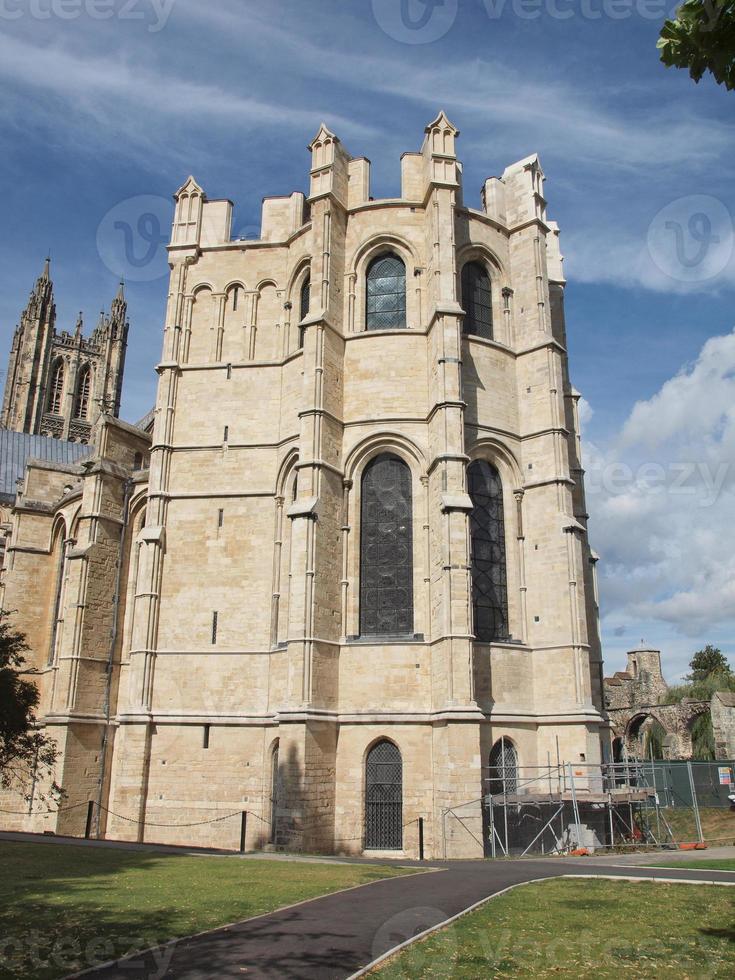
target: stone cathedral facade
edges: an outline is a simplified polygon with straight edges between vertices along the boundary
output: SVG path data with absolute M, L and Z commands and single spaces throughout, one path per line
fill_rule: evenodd
M 311 144 L 310 193 L 264 199 L 260 240 L 231 239 L 232 203 L 210 199 L 192 177 L 176 194 L 170 256 L 171 276 L 153 432 L 103 417 L 97 453 L 78 473 L 29 468 L 6 563 L 4 604 L 26 616 L 42 673 L 45 724 L 64 750 L 57 778 L 68 793 L 64 813 L 16 819 L 19 826 L 83 833 L 85 800 L 99 801 L 99 830 L 111 837 L 238 847 L 241 811 L 248 811 L 247 846 L 273 845 L 315 851 L 416 853 L 421 816 L 429 856 L 478 856 L 483 846 L 481 798 L 499 764 L 520 772 L 558 758 L 572 763 L 600 761 L 604 732 L 594 558 L 588 543 L 576 393 L 569 382 L 558 227 L 547 219 L 543 171 L 533 155 L 485 182 L 479 200 L 465 201 L 455 145 L 459 133 L 443 113 L 426 128 L 422 149 L 402 155 L 400 198 L 372 200 L 368 159 L 354 158 L 324 125 Z M 46 600 L 23 613 L 23 589 L 42 566 Z M 22 550 L 33 539 L 40 555 Z

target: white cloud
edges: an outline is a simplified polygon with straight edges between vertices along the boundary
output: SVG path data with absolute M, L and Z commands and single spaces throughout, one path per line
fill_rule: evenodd
M 677 638 L 678 673 L 699 643 L 731 636 L 735 623 L 735 429 L 735 333 L 708 339 L 695 362 L 664 383 L 652 398 L 636 404 L 616 437 L 604 446 L 584 443 L 592 542 L 601 556 L 601 595 L 606 635 L 646 636 L 649 642 L 657 643 L 654 633 Z

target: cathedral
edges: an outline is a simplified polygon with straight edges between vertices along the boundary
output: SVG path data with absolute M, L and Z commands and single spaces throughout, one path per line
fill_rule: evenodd
M 28 635 L 42 698 L 39 719 L 60 750 L 56 779 L 66 792 L 60 811 L 33 798 L 5 827 L 80 835 L 92 802 L 93 833 L 110 838 L 234 848 L 273 847 L 327 853 L 418 854 L 420 836 L 428 857 L 478 857 L 485 846 L 483 799 L 493 772 L 513 773 L 514 787 L 552 757 L 574 765 L 599 763 L 606 746 L 594 554 L 589 546 L 579 439 L 578 394 L 569 381 L 559 229 L 547 216 L 543 170 L 534 154 L 486 180 L 477 199 L 465 201 L 455 126 L 442 113 L 426 127 L 421 150 L 402 155 L 400 197 L 374 200 L 368 159 L 352 155 L 323 124 L 310 145 L 309 192 L 264 199 L 258 240 L 232 239 L 232 202 L 211 199 L 192 177 L 176 193 L 169 258 L 171 272 L 154 411 L 135 426 L 117 418 L 127 329 L 122 294 L 91 337 L 55 333 L 48 268 L 40 280 L 14 340 L 2 418 L 6 429 L 91 443 L 84 460 L 28 458 L 7 516 L 2 605 Z M 19 812 L 20 797 L 4 793 L 0 805 Z

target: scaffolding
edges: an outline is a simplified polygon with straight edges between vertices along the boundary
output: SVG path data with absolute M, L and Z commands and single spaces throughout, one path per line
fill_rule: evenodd
M 705 841 L 698 798 L 715 778 L 705 766 L 715 773 L 733 772 L 733 763 L 667 763 L 651 760 L 629 759 L 622 762 L 598 764 L 560 762 L 537 767 L 519 766 L 504 759 L 483 771 L 483 798 L 445 810 L 444 831 L 446 853 L 448 832 L 455 838 L 466 832 L 480 842 L 487 857 L 515 857 L 636 848 L 675 848 L 686 842 L 695 846 Z M 727 809 L 731 802 L 727 785 L 718 793 L 711 789 L 714 805 Z M 735 837 L 735 812 L 732 832 Z

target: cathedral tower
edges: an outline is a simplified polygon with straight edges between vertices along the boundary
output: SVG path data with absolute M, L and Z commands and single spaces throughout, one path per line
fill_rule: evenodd
M 9 360 L 0 427 L 13 431 L 48 436 L 74 442 L 89 443 L 95 420 L 102 411 L 117 417 L 119 413 L 128 332 L 127 307 L 122 283 L 109 313 L 102 312 L 97 326 L 89 338 L 84 338 L 82 313 L 78 317 L 74 332 L 56 332 L 56 309 L 48 258 L 14 334 Z

